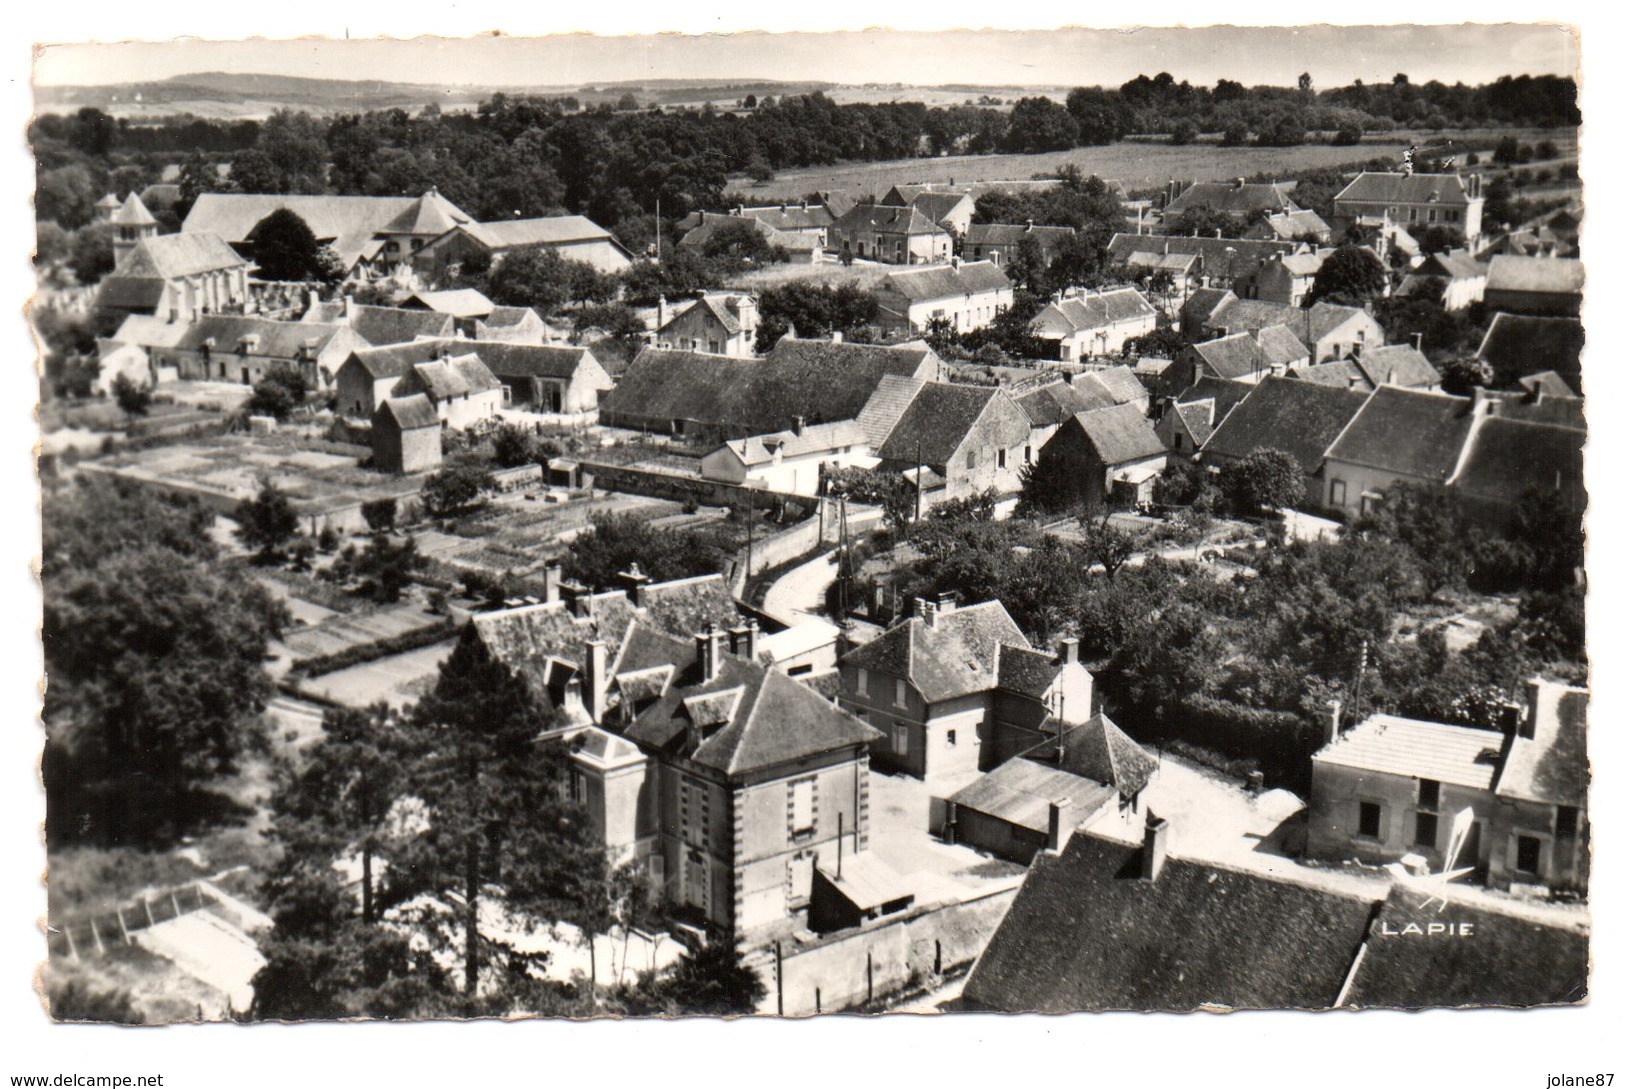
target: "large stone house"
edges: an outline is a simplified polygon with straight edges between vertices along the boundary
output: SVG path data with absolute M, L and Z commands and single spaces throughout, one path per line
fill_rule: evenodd
M 1332 199 L 1334 216 L 1370 221 L 1386 220 L 1410 229 L 1443 226 L 1455 229 L 1470 243 L 1481 234 L 1484 200 L 1480 176 L 1475 174 L 1464 178 L 1456 174 L 1431 174 L 1365 171 L 1359 174 Z
M 383 400 L 371 417 L 371 437 L 374 468 L 382 472 L 397 474 L 410 474 L 434 470 L 440 466 L 442 459 L 441 421 L 434 404 L 423 393 Z
M 759 315 L 754 297 L 746 293 L 732 292 L 702 292 L 700 297 L 668 319 L 660 321 L 655 334 L 655 343 L 661 347 L 746 358 L 754 358 Z
M 1489 311 L 1547 316 L 1574 317 L 1579 316 L 1584 284 L 1584 265 L 1577 259 L 1504 255 L 1495 255 L 1489 261 L 1483 296 L 1484 305 Z
M 1201 463 L 1219 471 L 1264 450 L 1279 450 L 1293 459 L 1302 474 L 1304 489 L 1303 505 L 1318 509 L 1326 492 L 1324 472 L 1326 452 L 1365 404 L 1369 393 L 1365 390 L 1319 384 L 1286 377 L 1266 377 L 1255 385 L 1251 392 L 1228 412 L 1201 446 Z
M 244 315 L 211 315 L 195 320 L 171 351 L 181 380 L 220 381 L 252 385 L 274 371 L 297 371 L 311 389 L 331 389 L 342 363 L 353 353 L 369 346 L 358 332 L 346 325 L 272 320 Z
M 1138 290 L 1132 287 L 1120 287 L 1097 292 L 1088 291 L 1063 297 L 1049 304 L 1032 319 L 1029 329 L 1034 337 L 1053 345 L 1053 358 L 1063 362 L 1075 362 L 1101 356 L 1116 356 L 1124 353 L 1127 340 L 1155 332 L 1157 312 Z
M 883 468 L 912 475 L 927 469 L 942 481 L 938 493 L 921 504 L 966 498 L 991 490 L 998 497 L 1014 495 L 1021 487 L 1020 473 L 1032 432 L 1028 416 L 1003 388 L 933 382 L 922 385 L 877 452 Z M 925 481 L 918 481 L 916 486 L 929 491 Z
M 963 333 L 984 328 L 1013 304 L 1014 290 L 1009 278 L 991 261 L 961 262 L 956 256 L 948 265 L 906 270 L 889 274 L 871 289 L 880 309 L 879 325 L 884 331 L 905 334 L 925 333 L 933 322 L 946 322 L 953 331 Z
M 1506 721 L 1480 729 L 1375 714 L 1346 732 L 1337 727 L 1335 711 L 1328 719 L 1327 743 L 1314 756 L 1306 852 L 1319 859 L 1387 862 L 1415 853 L 1438 872 L 1448 865 L 1474 870 L 1491 886 L 1538 885 L 1557 891 L 1585 891 L 1589 873 L 1588 766 L 1586 755 L 1587 692 L 1539 680 L 1527 683 L 1522 707 L 1509 707 Z
M 498 381 L 497 407 L 523 408 L 543 413 L 583 414 L 596 410 L 600 393 L 613 387 L 613 382 L 588 348 L 566 346 L 476 341 L 443 338 L 358 350 L 345 360 L 337 375 L 337 410 L 346 416 L 367 418 L 380 401 L 393 395 L 398 383 L 416 366 L 455 355 L 474 354 Z
M 1066 481 L 1076 502 L 1088 506 L 1130 506 L 1150 500 L 1152 484 L 1166 467 L 1169 453 L 1139 406 L 1127 404 L 1078 413 L 1057 430 L 1040 454 L 1039 469 Z
M 856 205 L 837 220 L 831 229 L 831 241 L 841 252 L 854 258 L 893 264 L 945 264 L 952 254 L 952 238 L 949 232 L 917 208 L 882 205 Z
M 1047 267 L 1064 241 L 1076 235 L 1075 227 L 1037 226 L 1030 220 L 1023 224 L 970 224 L 963 234 L 963 255 L 969 260 L 987 260 L 1006 268 L 1024 243 L 1035 246 L 1040 261 Z
M 444 429 L 465 430 L 494 417 L 503 404 L 503 386 L 475 353 L 468 352 L 415 364 L 403 374 L 390 393 L 392 398 L 422 394 L 430 400 Z

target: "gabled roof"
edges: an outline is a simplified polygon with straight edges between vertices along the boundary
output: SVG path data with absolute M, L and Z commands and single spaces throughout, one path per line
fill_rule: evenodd
M 468 232 L 494 250 L 595 241 L 610 241 L 620 246 L 613 233 L 586 217 L 577 215 L 560 216 L 481 222 L 468 227 Z
M 1515 735 L 1509 739 L 1505 759 L 1495 786 L 1497 795 L 1538 803 L 1582 807 L 1587 804 L 1591 773 L 1587 753 L 1587 722 L 1589 695 L 1586 690 L 1539 680 L 1540 693 L 1535 706 L 1525 712 L 1534 716 L 1534 738 Z
M 413 368 L 416 364 L 440 358 L 449 353 L 458 342 L 446 340 L 420 340 L 381 347 L 364 348 L 353 352 L 346 358 L 346 366 L 353 361 L 375 380 L 400 377 Z
M 426 393 L 437 403 L 497 389 L 502 385 L 476 354 L 468 353 L 463 355 L 416 364 L 412 369 L 412 386 Z
M 1547 317 L 1496 313 L 1476 354 L 1493 365 L 1497 382 L 1507 382 L 1527 374 L 1542 371 L 1556 371 L 1573 389 L 1582 390 L 1581 355 L 1585 340 L 1585 332 L 1580 319 L 1573 317 Z
M 1169 408 L 1183 424 L 1196 448 L 1201 449 L 1210 438 L 1215 428 L 1215 402 L 1211 398 L 1189 402 L 1175 402 Z
M 971 223 L 965 232 L 965 243 L 968 247 L 977 245 L 1011 247 L 1017 246 L 1023 238 L 1031 238 L 1047 249 L 1076 234 L 1074 227 L 1022 224 L 995 224 Z
M 1268 216 L 1262 222 L 1262 227 L 1274 237 L 1285 240 L 1320 239 L 1330 235 L 1332 229 L 1314 210 L 1300 209 Z
M 253 316 L 231 315 L 209 315 L 194 321 L 176 347 L 190 351 L 200 351 L 212 340 L 211 350 L 223 353 L 235 353 L 245 337 L 257 338 L 253 348 L 248 354 L 275 359 L 293 359 L 303 350 L 322 350 L 332 338 L 341 334 L 354 335 L 345 325 L 273 320 Z
M 1255 385 L 1205 375 L 1178 395 L 1176 401 L 1182 403 L 1212 399 L 1214 403 L 1214 417 L 1215 425 L 1226 417 L 1232 409 L 1256 389 Z
M 1181 308 L 1181 319 L 1188 327 L 1206 325 L 1209 319 L 1216 310 L 1237 297 L 1228 289 L 1204 287 L 1192 291 Z
M 921 386 L 877 453 L 883 459 L 936 466 L 945 465 L 965 442 L 972 430 L 997 401 L 1005 401 L 1026 423 L 1026 418 L 1003 391 L 997 387 L 931 382 Z M 1018 440 L 1012 434 L 1010 444 Z
M 1268 373 L 1272 366 L 1282 366 L 1307 359 L 1310 353 L 1284 325 L 1267 326 L 1255 332 L 1243 331 L 1192 345 L 1191 349 L 1204 363 L 1204 372 L 1220 378 L 1236 380 Z
M 1126 263 L 1133 254 L 1179 254 L 1196 255 L 1201 258 L 1201 270 L 1211 276 L 1241 279 L 1256 272 L 1261 263 L 1272 255 L 1296 252 L 1305 246 L 1302 242 L 1245 239 L 1120 233 L 1114 235 L 1108 247 L 1109 260 L 1114 263 Z
M 952 265 L 926 266 L 889 273 L 873 290 L 896 292 L 912 303 L 919 303 L 983 293 L 1013 290 L 1011 282 L 998 265 L 986 260 Z
M 205 233 L 159 235 L 139 241 L 123 255 L 112 276 L 172 280 L 218 270 L 239 268 L 247 265 L 246 261 L 218 235 Z
M 1539 392 L 1542 396 L 1563 399 L 1578 399 L 1579 395 L 1554 371 L 1548 370 L 1525 375 L 1518 380 L 1518 384 L 1532 393 Z
M 1040 854 L 966 983 L 963 997 L 968 1008 L 1016 1012 L 1061 1012 L 1095 1010 L 1189 1010 L 1207 1006 L 1239 1008 L 1326 1008 L 1334 1005 L 1371 916 L 1369 900 L 1290 883 L 1273 877 L 1169 855 L 1155 881 L 1141 877 L 1142 846 L 1112 842 L 1082 831 L 1071 836 L 1060 856 Z
M 1444 483 L 1453 474 L 1474 422 L 1470 399 L 1385 385 L 1374 391 L 1325 455 L 1327 459 L 1353 463 L 1433 483 Z
M 936 702 L 992 689 L 999 684 L 1001 655 L 1006 647 L 1030 649 L 1029 643 L 1001 603 L 995 600 L 938 613 L 933 622 L 911 617 L 843 657 L 840 665 L 907 679 L 927 702 Z
M 1572 428 L 1510 418 L 1496 414 L 1480 419 L 1452 483 L 1467 497 L 1512 506 L 1531 489 L 1559 498 L 1568 510 L 1583 509 L 1585 502 L 1583 467 L 1586 432 Z
M 1221 213 L 1244 215 L 1259 211 L 1291 211 L 1297 208 L 1288 195 L 1289 187 L 1274 183 L 1242 183 L 1213 181 L 1192 183 L 1165 207 L 1165 216 L 1176 217 L 1195 207 L 1204 206 Z
M 1302 381 L 1335 388 L 1369 391 L 1376 385 L 1353 358 L 1293 367 L 1288 370 L 1288 375 Z
M 746 218 L 758 220 L 780 232 L 817 230 L 829 227 L 837 217 L 826 207 L 818 202 L 757 207 L 746 207 L 739 209 L 739 214 Z
M 1033 319 L 1033 326 L 1053 321 L 1074 333 L 1105 328 L 1115 323 L 1155 316 L 1156 311 L 1136 288 L 1122 287 L 1078 296 L 1052 303 Z
M 1364 391 L 1320 385 L 1286 377 L 1266 377 L 1226 416 L 1203 446 L 1203 453 L 1241 460 L 1263 449 L 1278 449 L 1290 455 L 1307 475 L 1319 471 L 1328 449 L 1362 408 L 1369 395 Z
M 923 379 L 907 375 L 884 374 L 856 419 L 864 431 L 866 440 L 872 449 L 879 449 L 883 444 L 921 387 L 925 384 Z
M 1081 724 L 1063 728 L 1056 736 L 1050 737 L 1022 755 L 1028 759 L 1051 763 L 1073 775 L 1114 788 L 1125 798 L 1140 794 L 1158 769 L 1158 761 L 1125 733 L 1103 712 Z
M 1345 201 L 1392 204 L 1435 204 L 1465 207 L 1469 202 L 1466 183 L 1458 174 L 1406 174 L 1395 172 L 1362 172 L 1333 198 L 1334 202 Z
M 724 445 L 746 466 L 772 463 L 776 455 L 787 458 L 824 453 L 866 445 L 867 440 L 862 426 L 856 421 L 840 421 L 833 423 L 808 426 L 799 431 L 789 430 L 727 441 Z
M 352 310 L 347 324 L 372 346 L 383 346 L 410 342 L 423 338 L 450 338 L 454 332 L 452 316 L 428 311 L 391 307 L 356 305 Z
M 382 227 L 382 233 L 437 236 L 458 226 L 472 223 L 473 219 L 432 189 Z
M 124 319 L 110 339 L 117 343 L 136 345 L 145 348 L 165 348 L 177 346 L 189 328 L 186 324 L 168 321 L 165 316 L 132 314 Z
M 1000 650 L 998 666 L 998 688 L 1034 699 L 1043 698 L 1061 671 L 1062 665 L 1056 654 L 1042 649 L 1005 646 Z
M 712 680 L 673 686 L 639 714 L 626 731 L 627 737 L 657 751 L 674 752 L 697 764 L 736 777 L 810 757 L 872 743 L 882 734 L 776 669 L 724 654 L 717 674 Z M 701 735 L 696 745 L 691 725 Z
M 1437 886 L 1422 879 L 1396 879 L 1372 924 L 1362 957 L 1354 968 L 1345 1003 L 1348 1007 L 1417 1009 L 1432 1007 L 1489 1006 L 1521 1007 L 1582 1001 L 1586 997 L 1589 971 L 1589 934 L 1583 922 L 1561 925 L 1531 919 L 1470 896 L 1450 896 L 1441 904 Z M 1470 925 L 1471 937 L 1444 941 L 1428 935 L 1429 924 L 1441 924 L 1457 935 Z
M 1078 389 L 1077 384 L 1057 380 L 1038 385 L 1015 394 L 1014 399 L 1026 414 L 1033 427 L 1057 427 L 1079 412 L 1094 408 L 1110 407 L 1114 403 L 1103 388 L 1096 387 L 1085 392 Z
M 754 218 L 701 212 L 701 221 L 696 227 L 684 234 L 678 245 L 684 248 L 698 248 L 707 244 L 715 234 L 729 224 L 743 224 L 769 244 L 780 245 L 781 234 L 784 239 L 790 238 L 762 220 Z
M 864 230 L 885 233 L 899 233 L 907 235 L 947 234 L 945 230 L 917 208 L 870 204 L 861 204 L 855 206 L 835 221 L 834 229 L 842 233 Z
M 329 196 L 223 193 L 202 193 L 190 210 L 181 228 L 184 233 L 212 233 L 232 242 L 245 241 L 258 223 L 273 212 L 286 207 L 302 218 L 319 241 L 332 241 L 349 236 L 371 237 L 383 231 L 394 221 L 413 212 L 423 198 L 402 196 Z
M 117 211 L 112 216 L 109 222 L 122 226 L 144 226 L 153 225 L 158 222 L 135 193 L 131 192 Z
M 974 200 L 968 194 L 944 192 L 925 192 L 917 195 L 911 202 L 911 206 L 921 211 L 933 222 L 941 223 L 943 219 L 959 208 L 961 204 L 968 202 L 974 206 Z
M 496 305 L 483 319 L 479 319 L 479 324 L 490 328 L 507 328 L 522 325 L 532 319 L 542 323 L 540 315 L 531 307 Z
M 1499 254 L 1490 259 L 1486 285 L 1486 291 L 1521 292 L 1579 295 L 1584 289 L 1584 264 L 1577 259 L 1534 257 Z
M 1166 450 L 1151 424 L 1138 406 L 1121 405 L 1077 414 L 1073 419 L 1104 466 L 1113 466 L 1165 454 Z
M 421 393 L 406 396 L 387 398 L 380 403 L 374 414 L 375 420 L 390 417 L 401 431 L 431 428 L 439 429 L 440 422 L 435 409 L 428 397 Z
M 402 303 L 404 308 L 428 310 L 458 318 L 481 318 L 490 314 L 495 307 L 491 300 L 475 289 L 465 288 L 445 291 L 423 291 L 415 293 Z
M 473 348 L 493 373 L 502 378 L 516 378 L 523 377 L 571 380 L 588 360 L 597 360 L 589 348 L 566 345 L 535 345 L 498 341 L 461 341 L 464 346 Z
M 730 294 L 705 294 L 688 306 L 677 312 L 658 332 L 663 332 L 670 328 L 680 320 L 689 316 L 691 312 L 697 311 L 702 314 L 707 314 L 721 325 L 727 335 L 732 336 L 741 332 L 742 327 L 736 307 L 730 307 L 729 302 L 736 302 L 741 296 Z
M 1421 265 L 1413 271 L 1418 275 L 1437 275 L 1456 280 L 1468 280 L 1486 277 L 1488 270 L 1488 264 L 1476 260 L 1467 250 L 1453 250 L 1445 252 L 1436 252 L 1427 256 Z
M 1358 366 L 1370 379 L 1374 385 L 1386 384 L 1419 388 L 1438 386 L 1442 378 L 1423 353 L 1410 344 L 1399 344 L 1364 349 L 1356 362 Z
M 955 808 L 972 810 L 1034 832 L 1048 833 L 1050 804 L 1066 801 L 1065 812 L 1074 815 L 1092 814 L 1109 802 L 1114 792 L 1112 788 L 1048 764 L 1017 757 L 978 777 L 948 799 Z

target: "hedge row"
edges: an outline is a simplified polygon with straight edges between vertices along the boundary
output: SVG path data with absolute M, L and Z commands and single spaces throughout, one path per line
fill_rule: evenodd
M 459 630 L 457 620 L 447 617 L 433 624 L 374 642 L 354 645 L 338 652 L 297 660 L 290 669 L 290 675 L 312 678 L 405 652 L 423 648 L 451 637 Z

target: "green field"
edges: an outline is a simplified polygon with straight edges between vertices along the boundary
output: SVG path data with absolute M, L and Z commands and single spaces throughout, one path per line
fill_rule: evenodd
M 1449 132 L 1409 131 L 1372 135 L 1351 148 L 1312 143 L 1290 148 L 1221 147 L 1214 135 L 1187 146 L 1138 141 L 1036 154 L 921 158 L 787 170 L 765 183 L 734 182 L 735 192 L 752 205 L 794 199 L 812 191 L 843 190 L 853 196 L 882 195 L 891 185 L 933 182 L 964 184 L 1030 179 L 1037 175 L 1053 175 L 1062 165 L 1073 164 L 1085 173 L 1120 181 L 1129 189 L 1161 186 L 1170 179 L 1215 180 L 1247 175 L 1291 179 L 1296 172 L 1347 166 L 1375 158 L 1391 158 L 1397 167 L 1405 147 L 1442 135 L 1462 146 L 1463 159 L 1467 150 L 1492 148 L 1497 140 L 1510 133 L 1526 143 L 1551 139 L 1563 157 L 1573 155 L 1577 137 L 1572 130 L 1474 130 Z

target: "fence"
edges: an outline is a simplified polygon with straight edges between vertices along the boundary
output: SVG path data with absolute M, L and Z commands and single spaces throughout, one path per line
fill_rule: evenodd
M 133 944 L 131 935 L 191 913 L 212 907 L 221 902 L 211 883 L 229 875 L 229 871 L 211 879 L 195 881 L 159 892 L 132 898 L 109 911 L 97 912 L 68 921 L 51 920 L 47 933 L 49 950 L 54 955 L 66 955 L 78 959 L 90 955 L 104 955 L 111 946 Z
M 768 951 L 769 962 L 763 972 L 769 994 L 758 1006 L 759 1013 L 779 1013 L 800 1016 L 864 1006 L 902 993 L 971 964 L 981 952 L 1013 902 L 1017 887 L 1004 887 L 966 901 L 925 909 L 873 925 L 797 953 L 780 945 Z

